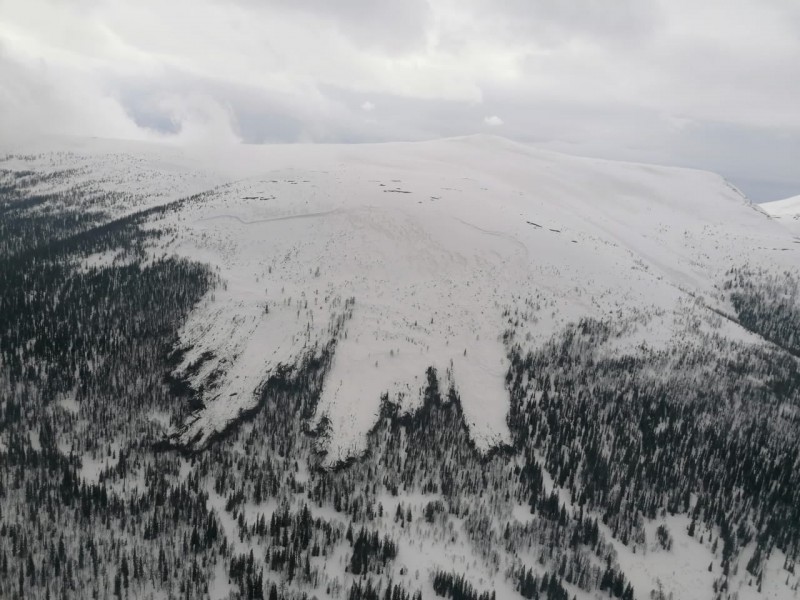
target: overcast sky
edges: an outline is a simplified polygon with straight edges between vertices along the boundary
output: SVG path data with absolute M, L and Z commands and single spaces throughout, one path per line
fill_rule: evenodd
M 35 132 L 143 139 L 169 139 L 188 143 L 343 142 L 410 140 L 489 132 L 569 153 L 698 167 L 721 172 L 757 202 L 800 194 L 800 0 L 233 0 L 0 0 L 0 137 L 7 140 Z

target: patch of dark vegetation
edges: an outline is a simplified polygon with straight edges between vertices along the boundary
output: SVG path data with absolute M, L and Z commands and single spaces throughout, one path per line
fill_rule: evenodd
M 348 566 L 348 571 L 354 575 L 359 575 L 370 572 L 381 574 L 389 561 L 397 557 L 397 547 L 394 541 L 387 535 L 382 536 L 376 531 L 369 532 L 363 527 L 354 535 L 352 529 L 348 529 L 346 536 L 352 547 L 352 554 Z
M 158 449 L 176 449 L 188 456 L 202 451 L 211 445 L 225 439 L 244 424 L 250 422 L 263 408 L 267 403 L 274 400 L 276 396 L 292 395 L 296 392 L 306 389 L 310 378 L 319 377 L 329 368 L 335 346 L 335 339 L 316 353 L 312 349 L 298 365 L 280 365 L 261 386 L 257 394 L 258 401 L 250 407 L 239 411 L 235 419 L 228 421 L 223 428 L 205 437 L 199 435 L 187 442 L 181 440 L 188 426 L 179 429 L 157 444 Z M 193 413 L 203 408 L 203 403 L 197 394 L 191 394 L 187 401 L 187 405 Z M 304 408 L 302 413 L 296 417 L 306 420 L 312 416 L 317 401 L 313 401 L 308 408 Z M 191 422 L 191 414 L 187 419 Z
M 776 275 L 744 268 L 731 270 L 728 274 L 730 279 L 724 284 L 741 325 L 770 341 L 800 359 L 800 290 L 800 282 L 794 274 L 787 272 Z
M 496 600 L 496 592 L 478 592 L 466 578 L 462 575 L 438 570 L 434 572 L 432 584 L 436 595 L 454 600 Z M 564 595 L 564 600 L 568 600 L 568 596 Z M 559 595 L 558 600 L 562 600 Z
M 393 584 L 391 579 L 384 589 L 381 583 L 373 584 L 372 578 L 365 578 L 353 583 L 347 596 L 347 600 L 383 600 L 387 599 L 394 600 L 422 600 L 422 595 L 420 591 L 415 592 L 413 596 L 401 586 L 397 584 Z
M 537 473 L 537 455 L 544 457 L 544 468 L 584 509 L 601 512 L 603 521 L 624 544 L 643 544 L 642 516 L 651 520 L 663 514 L 689 514 L 696 521 L 721 530 L 723 578 L 741 548 L 752 540 L 782 549 L 793 563 L 800 547 L 800 430 L 782 416 L 787 406 L 799 407 L 800 389 L 796 359 L 778 348 L 746 346 L 709 335 L 703 345 L 678 347 L 617 358 L 600 355 L 597 350 L 613 329 L 609 322 L 583 320 L 538 351 L 524 354 L 514 346 L 507 381 L 512 400 L 508 422 L 516 444 L 528 463 L 522 473 Z M 540 506 L 542 490 L 540 478 L 527 476 L 531 507 Z M 787 329 L 800 333 L 800 321 L 787 315 L 778 334 L 788 341 Z

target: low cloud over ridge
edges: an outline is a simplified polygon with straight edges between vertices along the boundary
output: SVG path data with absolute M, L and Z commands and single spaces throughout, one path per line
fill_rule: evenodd
M 701 5 L 685 0 L 630 0 L 605 6 L 589 0 L 556 1 L 416 0 L 397 4 L 350 0 L 337 3 L 239 0 L 230 4 L 212 0 L 126 3 L 115 0 L 0 0 L 0 137 L 6 140 L 38 133 L 89 135 L 195 143 L 346 142 L 420 139 L 474 133 L 503 122 L 502 135 L 572 153 L 691 166 L 719 171 L 758 201 L 800 193 L 800 113 L 795 107 L 800 91 L 800 5 L 792 0 L 714 0 Z

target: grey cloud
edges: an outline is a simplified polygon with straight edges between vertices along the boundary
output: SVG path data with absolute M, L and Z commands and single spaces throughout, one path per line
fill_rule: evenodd
M 42 134 L 99 135 L 139 138 L 136 125 L 129 121 L 116 99 L 105 90 L 82 78 L 79 73 L 67 74 L 53 69 L 44 61 L 22 62 L 9 55 L 8 50 L 0 42 L 0 137 L 5 141 Z
M 261 14 L 270 15 L 269 9 L 279 9 L 279 13 L 272 13 L 272 18 L 281 13 L 290 12 L 306 16 L 309 20 L 309 28 L 319 27 L 321 22 L 327 21 L 355 44 L 367 50 L 375 50 L 391 54 L 399 54 L 415 50 L 424 45 L 427 32 L 432 22 L 433 13 L 427 0 L 408 0 L 384 2 L 369 0 L 308 0 L 300 2 L 293 0 L 270 0 L 266 2 L 258 2 L 254 0 L 239 0 L 249 5 L 268 9 Z
M 556 150 L 593 156 L 706 168 L 721 172 L 758 201 L 799 193 L 800 114 L 795 107 L 800 91 L 800 5 L 793 0 L 710 0 L 701 4 L 683 0 L 624 0 L 612 3 L 590 0 L 411 0 L 407 2 L 244 0 L 226 6 L 214 0 L 176 0 L 164 8 L 153 0 L 118 4 L 109 0 L 82 0 L 81 11 L 45 0 L 5 0 L 10 9 L 0 31 L 0 136 L 36 131 L 129 137 L 223 140 L 229 142 L 357 142 L 424 139 L 489 131 Z M 58 18 L 47 22 L 48 6 L 58 7 Z M 81 18 L 88 3 L 94 18 Z
M 800 193 L 800 175 L 797 166 L 800 155 L 800 137 L 777 130 L 737 126 L 726 123 L 704 122 L 692 124 L 672 140 L 669 155 L 673 163 L 685 166 L 702 168 L 718 172 L 733 182 L 754 201 L 761 202 L 780 199 Z
M 642 39 L 657 29 L 662 22 L 661 14 L 657 3 L 638 0 L 623 0 L 612 2 L 592 0 L 473 0 L 471 4 L 478 19 L 494 23 L 504 35 L 511 35 L 523 39 L 531 39 L 542 45 L 551 46 L 561 45 L 584 36 L 615 44 L 632 39 Z
M 389 94 L 371 94 L 370 101 L 376 108 L 371 111 L 363 111 L 364 96 L 360 93 L 334 86 L 319 85 L 318 90 L 336 118 L 316 116 L 289 97 L 242 85 L 236 86 L 211 80 L 199 81 L 184 74 L 172 73 L 166 82 L 150 82 L 147 88 L 136 82 L 122 95 L 123 105 L 137 123 L 164 133 L 178 132 L 179 127 L 158 100 L 164 95 L 200 94 L 214 98 L 232 109 L 235 133 L 246 143 L 266 143 L 308 141 L 353 143 L 427 139 L 499 131 L 485 120 L 487 115 L 502 114 L 502 133 L 521 141 L 568 153 L 708 169 L 725 175 L 755 201 L 766 201 L 791 195 L 800 190 L 800 178 L 796 174 L 797 159 L 800 155 L 800 138 L 763 129 L 739 127 L 719 122 L 681 121 L 649 109 L 517 97 L 512 89 L 485 89 L 485 101 L 480 104 L 443 100 L 418 99 Z

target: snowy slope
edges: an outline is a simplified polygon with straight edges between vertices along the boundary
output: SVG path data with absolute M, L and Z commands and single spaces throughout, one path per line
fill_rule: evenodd
M 794 234 L 796 244 L 800 244 L 800 196 L 795 196 L 786 199 L 762 204 L 759 206 Z
M 133 212 L 165 204 L 183 197 L 207 190 L 230 180 L 230 176 L 222 174 L 213 167 L 213 155 L 206 154 L 201 161 L 177 147 L 126 141 L 64 137 L 43 137 L 21 145 L 5 146 L 0 143 L 0 170 L 9 172 L 34 171 L 47 179 L 36 182 L 36 192 L 42 194 L 77 191 L 75 209 L 84 211 L 90 209 L 101 210 L 111 218 L 124 216 Z
M 794 235 L 794 243 L 800 246 L 800 196 L 795 196 L 759 205 L 765 211 Z
M 226 282 L 194 312 L 182 332 L 182 343 L 189 349 L 179 373 L 209 352 L 214 354 L 189 376 L 196 389 L 203 386 L 205 407 L 181 432 L 181 440 L 198 446 L 253 404 L 260 384 L 281 365 L 291 365 L 330 340 L 332 322 L 342 314 L 347 298 L 356 302 L 326 382 L 317 417 L 327 416 L 332 426 L 328 460 L 334 462 L 362 449 L 364 435 L 374 422 L 383 393 L 411 408 L 417 405 L 426 367 L 433 366 L 459 390 L 474 441 L 484 450 L 509 438 L 505 420 L 508 402 L 503 379 L 507 367 L 502 335 L 511 325 L 507 313 L 526 308 L 535 316 L 522 323 L 530 347 L 536 347 L 571 320 L 639 310 L 645 324 L 631 331 L 629 346 L 663 344 L 684 331 L 677 318 L 688 300 L 731 312 L 719 292 L 727 270 L 745 263 L 775 267 L 796 265 L 798 248 L 787 233 L 718 176 L 705 172 L 578 158 L 545 152 L 498 138 L 479 136 L 431 142 L 353 146 L 284 146 L 241 148 L 229 160 L 243 176 L 171 216 L 178 237 L 158 252 L 176 253 L 212 263 Z M 727 323 L 732 336 L 751 338 L 750 334 Z
M 748 264 L 776 269 L 796 266 L 800 247 L 788 232 L 717 175 L 700 171 L 572 157 L 544 151 L 488 135 L 425 142 L 366 145 L 235 146 L 202 152 L 167 146 L 99 140 L 49 139 L 6 155 L 2 168 L 34 167 L 43 171 L 76 170 L 62 183 L 117 193 L 104 209 L 113 216 L 207 192 L 151 226 L 174 232 L 152 254 L 174 253 L 212 264 L 224 283 L 196 308 L 182 331 L 181 343 L 188 351 L 178 371 L 203 393 L 204 408 L 179 430 L 180 440 L 198 447 L 255 403 L 258 389 L 281 365 L 290 366 L 330 341 L 336 320 L 352 309 L 327 379 L 317 417 L 327 416 L 332 426 L 327 458 L 332 463 L 362 449 L 384 393 L 411 409 L 418 403 L 426 368 L 432 365 L 458 389 L 473 438 L 482 450 L 507 440 L 506 349 L 501 338 L 507 329 L 523 330 L 526 345 L 537 347 L 572 320 L 634 312 L 640 322 L 608 352 L 623 352 L 644 343 L 655 347 L 685 333 L 685 307 L 691 303 L 731 312 L 719 290 L 730 267 Z M 730 335 L 750 339 L 754 336 L 726 322 Z M 510 320 L 515 311 L 527 316 Z
M 792 217 L 800 215 L 800 195 L 781 200 L 764 203 L 760 205 L 765 211 L 771 215 L 780 217 L 785 216 Z

